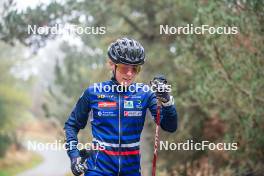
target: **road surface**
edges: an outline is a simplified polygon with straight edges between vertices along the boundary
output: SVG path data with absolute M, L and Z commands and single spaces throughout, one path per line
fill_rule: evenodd
M 43 157 L 43 162 L 39 165 L 29 170 L 17 175 L 18 176 L 65 176 L 65 174 L 70 173 L 70 162 L 66 153 L 66 151 L 62 150 L 57 151 L 49 150 L 45 150 L 41 151 L 34 151 L 36 152 Z

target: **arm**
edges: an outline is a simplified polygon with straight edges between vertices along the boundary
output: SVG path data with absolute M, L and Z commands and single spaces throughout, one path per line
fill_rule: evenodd
M 66 145 L 68 156 L 71 158 L 75 158 L 79 157 L 79 152 L 77 148 L 78 140 L 77 136 L 80 129 L 82 129 L 86 126 L 88 118 L 88 115 L 90 111 L 90 105 L 88 89 L 82 94 L 71 113 L 68 119 L 65 123 L 64 130 L 65 130 L 66 142 L 67 145 Z
M 161 118 L 160 125 L 163 130 L 170 132 L 175 132 L 177 128 L 177 113 L 176 108 L 174 104 L 174 101 L 172 96 L 170 96 L 170 100 L 166 103 L 162 103 L 161 114 Z M 156 122 L 157 110 L 157 99 L 155 94 L 153 93 L 151 93 L 149 100 L 149 109 L 152 115 L 155 119 L 155 123 Z

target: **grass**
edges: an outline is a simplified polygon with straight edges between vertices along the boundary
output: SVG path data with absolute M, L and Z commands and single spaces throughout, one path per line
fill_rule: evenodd
M 73 176 L 73 174 L 72 173 L 68 173 L 64 176 Z
M 41 163 L 43 161 L 42 157 L 34 153 L 32 154 L 30 154 L 30 160 L 26 162 L 16 161 L 12 161 L 12 163 L 5 164 L 5 161 L 1 161 L 2 163 L 2 165 L 0 167 L 0 176 L 13 176 L 26 170 L 34 167 Z

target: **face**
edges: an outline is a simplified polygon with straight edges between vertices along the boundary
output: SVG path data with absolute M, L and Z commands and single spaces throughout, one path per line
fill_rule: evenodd
M 114 70 L 116 65 L 116 80 L 122 85 L 127 85 L 127 86 L 131 84 L 134 80 L 137 74 L 138 74 L 140 70 L 140 66 L 136 66 L 121 64 L 113 64 L 112 66 L 112 70 Z

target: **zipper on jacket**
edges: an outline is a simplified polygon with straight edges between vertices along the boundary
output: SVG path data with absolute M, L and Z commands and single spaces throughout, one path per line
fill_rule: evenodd
M 95 164 L 94 169 L 98 168 L 97 167 L 96 168 L 98 155 L 99 153 L 99 149 L 96 154 L 96 156 L 94 164 Z
M 121 153 L 120 149 L 121 151 L 121 97 L 119 92 L 119 150 L 118 148 L 119 154 L 119 165 L 118 176 L 120 175 L 121 169 L 121 155 L 120 155 Z

